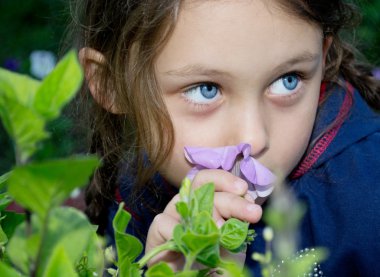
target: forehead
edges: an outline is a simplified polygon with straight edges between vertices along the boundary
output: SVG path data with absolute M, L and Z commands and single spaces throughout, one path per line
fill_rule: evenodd
M 287 57 L 294 56 L 302 52 L 308 52 L 315 53 L 321 50 L 322 42 L 322 31 L 317 27 L 284 11 L 273 0 L 184 0 L 179 11 L 176 25 L 173 32 L 158 59 L 158 65 L 162 71 L 170 70 L 174 67 L 186 66 L 189 61 L 196 63 L 212 63 L 214 67 L 227 65 L 240 67 L 248 64 L 263 67 L 270 67 Z M 265 58 L 265 65 L 262 63 Z

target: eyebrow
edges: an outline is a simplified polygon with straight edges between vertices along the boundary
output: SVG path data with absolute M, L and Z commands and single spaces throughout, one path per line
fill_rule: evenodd
M 172 70 L 165 72 L 166 75 L 183 77 L 192 76 L 203 76 L 214 77 L 227 78 L 231 78 L 231 74 L 227 72 L 219 70 L 213 69 L 208 68 L 201 64 L 191 64 L 178 69 Z
M 166 71 L 165 74 L 171 76 L 185 77 L 192 76 L 202 76 L 215 77 L 226 78 L 230 78 L 233 76 L 228 72 L 209 68 L 201 64 L 191 64 L 177 69 Z M 285 71 L 295 65 L 301 63 L 309 63 L 314 62 L 320 58 L 320 54 L 306 51 L 296 56 L 289 59 L 275 67 L 271 72 L 278 74 Z
M 306 51 L 296 56 L 289 59 L 275 67 L 272 71 L 275 75 L 280 74 L 286 71 L 293 66 L 302 63 L 310 63 L 315 62 L 320 59 L 320 54 L 307 51 Z

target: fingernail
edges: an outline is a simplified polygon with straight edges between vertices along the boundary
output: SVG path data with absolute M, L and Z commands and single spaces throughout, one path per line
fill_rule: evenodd
M 247 192 L 244 196 L 245 199 L 250 202 L 254 203 L 255 201 L 252 196 L 248 193 Z
M 247 186 L 245 181 L 244 181 L 240 179 L 239 179 L 235 181 L 234 180 L 234 185 L 236 189 L 238 192 L 242 192 L 245 191 Z
M 255 212 L 259 210 L 260 208 L 258 205 L 254 204 L 250 204 L 248 205 L 247 205 L 246 209 L 251 212 Z
M 216 221 L 218 228 L 221 228 L 223 225 L 225 221 L 222 219 L 218 219 L 220 220 L 217 220 L 217 223 Z

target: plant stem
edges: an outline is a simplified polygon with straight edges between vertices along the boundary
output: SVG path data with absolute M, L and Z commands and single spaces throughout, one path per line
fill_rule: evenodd
M 44 248 L 45 237 L 48 231 L 49 211 L 48 211 L 43 220 L 43 226 L 41 232 L 41 241 L 39 246 L 35 263 L 34 267 L 30 275 L 34 277 L 37 276 L 37 272 L 39 267 L 40 262 L 41 264 L 42 255 L 42 251 Z
M 183 270 L 183 271 L 187 272 L 185 271 L 190 271 L 195 259 L 195 255 L 188 255 L 184 258 L 186 258 L 186 260 Z
M 17 146 L 15 146 L 14 150 L 15 158 L 16 166 L 20 166 L 24 164 L 21 159 L 21 152 Z
M 144 267 L 150 259 L 151 259 L 158 254 L 163 251 L 170 250 L 177 250 L 176 243 L 172 240 L 170 240 L 165 243 L 161 245 L 156 247 L 142 257 L 138 262 L 140 268 Z

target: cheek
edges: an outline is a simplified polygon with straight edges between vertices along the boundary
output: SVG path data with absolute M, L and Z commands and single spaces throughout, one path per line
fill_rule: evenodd
M 309 106 L 310 110 L 302 111 L 296 114 L 290 115 L 282 118 L 282 124 L 277 127 L 272 143 L 273 147 L 271 150 L 271 156 L 275 164 L 272 168 L 279 171 L 286 176 L 294 169 L 307 149 L 314 124 L 317 106 L 317 100 L 314 106 Z
M 175 139 L 172 151 L 165 161 L 159 169 L 160 173 L 165 177 L 168 182 L 175 186 L 179 187 L 183 178 L 185 178 L 187 174 L 192 167 L 185 158 L 184 151 L 184 146 L 199 145 L 204 145 L 204 141 L 201 140 L 205 138 L 205 136 L 199 135 L 204 133 L 200 130 L 196 129 L 194 125 L 192 125 L 190 121 L 177 115 L 175 120 L 172 120 L 173 124 L 174 132 L 174 137 Z
M 186 162 L 183 152 L 183 146 L 175 145 L 169 157 L 165 161 L 159 169 L 159 171 L 169 183 L 177 187 L 179 187 L 183 179 L 191 168 L 190 164 Z
M 221 124 L 221 118 L 217 116 L 213 117 L 209 117 L 205 116 L 204 118 L 187 116 L 180 112 L 176 112 L 172 109 L 170 110 L 174 131 L 175 140 L 172 152 L 166 159 L 163 165 L 159 169 L 161 174 L 173 185 L 179 185 L 192 167 L 187 161 L 184 154 L 184 146 L 197 146 L 214 147 L 226 145 L 228 144 L 224 138 L 228 135 L 220 128 Z

